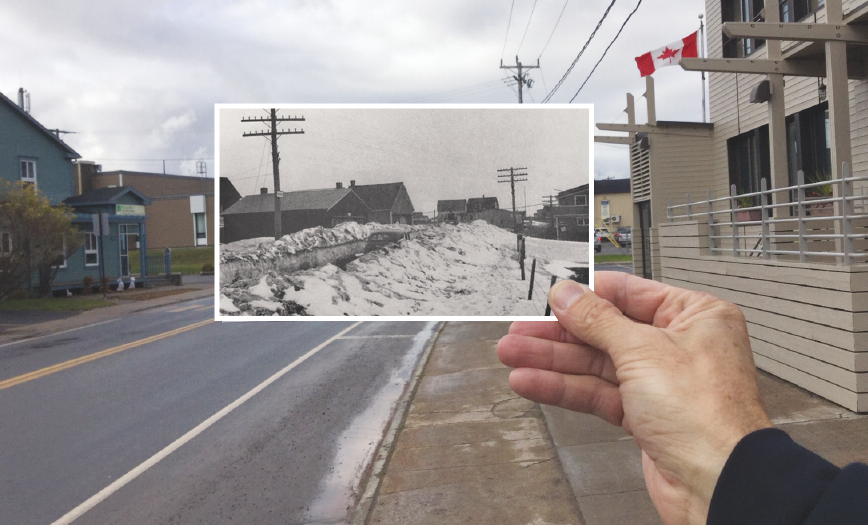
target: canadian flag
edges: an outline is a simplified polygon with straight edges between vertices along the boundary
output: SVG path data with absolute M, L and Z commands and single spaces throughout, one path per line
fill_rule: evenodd
M 635 58 L 642 77 L 653 74 L 658 68 L 673 65 L 677 65 L 681 58 L 694 58 L 698 57 L 697 44 L 697 31 L 681 40 Z

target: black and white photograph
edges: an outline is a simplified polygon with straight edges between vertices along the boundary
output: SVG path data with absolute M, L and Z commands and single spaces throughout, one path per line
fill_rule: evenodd
M 216 105 L 220 213 L 218 267 L 220 316 L 414 317 L 526 318 L 548 316 L 547 291 L 559 280 L 568 279 L 589 284 L 592 278 L 589 263 L 592 189 L 591 106 L 510 107 L 502 105 L 466 106 Z

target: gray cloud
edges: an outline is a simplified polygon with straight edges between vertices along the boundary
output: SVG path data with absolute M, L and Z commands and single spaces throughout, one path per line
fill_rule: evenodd
M 131 2 L 101 0 L 79 3 L 46 0 L 32 3 L 7 2 L 0 6 L 0 90 L 12 99 L 20 85 L 31 92 L 34 116 L 48 127 L 79 132 L 64 139 L 85 157 L 101 161 L 106 169 L 162 170 L 162 163 L 112 159 L 207 159 L 213 175 L 213 104 L 218 102 L 287 103 L 387 102 L 515 103 L 517 94 L 501 80 L 509 74 L 498 68 L 501 57 L 511 65 L 527 26 L 520 59 L 535 64 L 564 3 L 539 1 L 528 27 L 532 0 L 517 0 L 503 54 L 510 3 L 505 0 L 419 2 L 350 0 Z M 627 91 L 639 96 L 645 91 L 632 58 L 695 31 L 705 3 L 699 0 L 645 0 L 576 102 L 594 103 L 597 122 L 619 119 Z M 570 1 L 557 29 L 531 78 L 536 81 L 525 101 L 540 102 L 568 68 L 608 3 Z M 668 67 L 657 74 L 658 119 L 701 121 L 699 75 Z M 566 102 L 573 96 L 636 2 L 619 0 L 586 53 L 551 102 Z M 610 146 L 596 146 L 596 177 L 627 175 L 626 153 Z M 169 172 L 191 172 L 194 162 L 169 161 Z

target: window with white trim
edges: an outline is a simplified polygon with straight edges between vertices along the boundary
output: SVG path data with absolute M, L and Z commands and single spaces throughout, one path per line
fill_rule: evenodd
M 30 158 L 20 158 L 20 180 L 25 183 L 32 183 L 35 187 L 37 183 L 36 159 Z
M 84 233 L 84 244 L 85 266 L 97 266 L 99 263 L 99 253 L 97 236 L 92 233 Z
M 195 240 L 195 246 L 207 246 L 207 222 L 205 213 L 194 213 L 193 216 L 194 220 Z

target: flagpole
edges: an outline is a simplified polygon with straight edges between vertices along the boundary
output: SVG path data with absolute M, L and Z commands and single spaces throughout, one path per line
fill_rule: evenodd
M 702 111 L 703 123 L 707 123 L 706 110 L 706 74 L 704 70 L 701 72 L 702 78 Z M 704 26 L 704 14 L 699 14 L 700 24 L 700 45 L 701 47 L 700 58 L 706 58 Z

